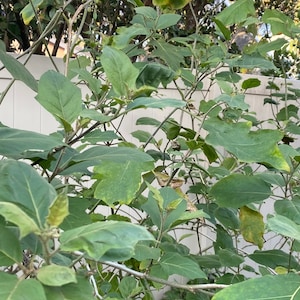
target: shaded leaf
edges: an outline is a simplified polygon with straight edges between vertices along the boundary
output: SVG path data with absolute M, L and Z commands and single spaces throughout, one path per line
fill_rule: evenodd
M 121 51 L 108 46 L 105 46 L 102 53 L 101 60 L 102 65 L 109 81 L 110 81 L 117 96 L 124 96 L 129 97 L 130 91 L 136 90 L 136 80 L 138 76 L 138 69 L 134 67 L 129 58 L 125 53 Z
M 82 110 L 81 90 L 67 78 L 61 74 L 51 70 L 42 75 L 39 81 L 38 90 L 38 94 L 36 97 L 37 101 L 48 111 L 65 127 L 67 125 L 64 123 L 72 124 L 79 115 Z
M 187 257 L 185 257 L 177 253 L 167 253 L 162 256 L 162 257 L 159 262 L 160 265 L 164 271 L 168 276 L 175 274 L 177 274 L 185 277 L 189 279 L 202 278 L 206 278 L 206 274 L 202 271 L 197 263 L 193 260 Z
M 284 251 L 277 249 L 273 249 L 271 250 L 260 251 L 258 250 L 254 251 L 254 253 L 248 255 L 248 257 L 257 263 L 271 268 L 274 269 L 279 266 L 291 269 L 299 270 L 300 266 L 296 259 L 290 254 L 284 252 Z
M 64 285 L 60 287 L 44 286 L 44 288 L 47 298 L 47 300 L 68 300 L 72 299 L 89 300 L 93 300 L 95 299 L 92 286 L 89 281 L 88 277 L 84 277 L 78 276 L 76 277 L 77 283 L 72 283 Z
M 300 283 L 300 279 L 299 275 L 293 274 L 289 274 L 285 275 L 281 275 L 273 276 L 269 275 L 258 278 L 246 280 L 246 281 L 232 285 L 224 289 L 216 294 L 211 300 L 223 300 L 227 299 L 234 300 L 241 300 L 241 294 L 243 300 L 257 300 L 274 299 L 283 300 L 298 299 L 300 295 L 300 291 L 299 289 Z
M 260 86 L 261 82 L 259 79 L 255 78 L 251 78 L 244 80 L 242 83 L 242 88 L 246 90 L 247 89 L 256 87 Z
M 281 215 L 293 221 L 299 225 L 300 225 L 300 199 L 298 198 L 293 198 L 295 199 L 287 200 L 288 199 L 280 200 L 276 201 L 274 205 L 275 212 L 279 215 Z
M 0 266 L 7 266 L 12 265 L 15 263 L 21 263 L 23 259 L 23 256 L 21 247 L 20 242 L 17 237 L 11 230 L 4 226 L 0 225 L 0 233 L 1 237 L 0 242 Z M 0 211 L 1 213 L 1 209 L 0 207 Z
M 134 254 L 134 250 L 136 243 L 142 240 L 154 240 L 153 236 L 149 233 L 145 227 L 140 226 L 125 222 L 119 221 L 108 221 L 104 222 L 98 222 L 76 228 L 71 230 L 65 231 L 61 234 L 61 249 L 64 251 L 73 251 L 82 250 L 86 252 L 88 256 L 96 260 L 100 260 L 105 255 L 108 260 L 118 260 L 120 261 L 129 259 Z M 109 251 L 113 250 L 116 251 L 109 256 Z M 117 259 L 113 254 L 119 255 Z
M 16 159 L 29 157 L 30 151 L 35 151 L 36 158 L 40 156 L 47 158 L 48 152 L 52 149 L 64 145 L 64 143 L 58 139 L 52 136 L 49 136 L 38 133 L 6 127 L 0 127 L 0 154 L 6 157 Z
M 81 140 L 84 142 L 88 142 L 92 144 L 95 144 L 101 142 L 111 141 L 119 138 L 119 137 L 114 131 L 110 131 L 110 130 L 105 131 L 97 130 L 97 129 L 85 135 L 83 139 Z
M 2 202 L 12 202 L 17 205 L 27 214 L 26 218 L 32 218 L 31 222 L 36 223 L 39 228 L 43 228 L 45 224 L 46 218 L 48 215 L 49 207 L 57 195 L 54 187 L 50 184 L 42 177 L 29 165 L 22 162 L 11 160 L 2 160 L 0 163 L 0 198 Z
M 38 88 L 38 85 L 36 80 L 31 73 L 27 70 L 25 66 L 16 59 L 2 50 L 0 50 L 0 59 L 4 66 L 9 72 L 15 80 L 19 80 L 26 84 L 26 85 L 34 91 L 37 92 Z
M 30 279 L 22 280 L 18 279 L 17 276 L 8 274 L 0 271 L 0 299 L 7 300 L 17 300 L 24 299 L 24 295 L 26 295 L 26 299 L 35 300 L 47 300 L 44 291 L 43 287 L 38 281 L 34 279 Z
M 242 263 L 244 262 L 244 258 L 236 253 L 235 252 L 234 250 L 226 249 L 220 249 L 218 252 L 218 257 L 219 255 L 220 263 L 223 265 L 221 266 L 232 267 L 237 267 Z
M 35 10 L 37 10 L 40 5 L 45 1 L 43 0 L 32 0 L 32 2 L 29 2 L 21 11 L 22 18 L 25 25 L 29 25 L 30 21 L 35 17 Z
M 223 146 L 228 151 L 235 155 L 239 160 L 250 163 L 256 162 L 263 163 L 273 166 L 275 168 L 282 170 L 289 171 L 289 166 L 279 149 L 277 144 L 283 137 L 282 131 L 265 129 L 265 130 L 250 131 L 251 124 L 243 122 L 237 123 L 227 123 L 217 119 L 211 118 L 204 123 L 204 127 L 209 133 L 206 139 L 207 143 L 213 146 Z
M 225 207 L 238 208 L 251 203 L 255 202 L 259 202 L 263 200 L 268 198 L 271 194 L 271 190 L 269 185 L 264 181 L 258 177 L 254 176 L 250 176 L 241 174 L 232 174 L 218 181 L 211 189 L 210 193 L 215 199 L 219 206 Z
M 265 226 L 263 220 L 263 216 L 258 212 L 247 207 L 248 206 L 244 206 L 240 208 L 240 227 L 241 233 L 244 239 L 248 242 L 252 243 L 256 245 L 261 249 L 263 247 L 264 241 L 263 237 Z
M 156 22 L 156 29 L 159 30 L 167 28 L 177 24 L 178 22 L 181 18 L 181 16 L 177 14 L 173 14 L 170 13 L 166 14 L 160 14 Z M 187 0 L 186 2 L 188 2 Z
M 40 268 L 37 272 L 37 279 L 42 283 L 45 285 L 50 286 L 61 286 L 70 283 L 75 283 L 77 282 L 75 270 L 69 267 L 52 264 L 51 265 L 47 265 Z

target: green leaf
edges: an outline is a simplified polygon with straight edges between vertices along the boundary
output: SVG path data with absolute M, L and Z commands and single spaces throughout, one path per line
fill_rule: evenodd
M 71 299 L 90 300 L 94 300 L 95 298 L 93 289 L 88 277 L 78 276 L 76 277 L 77 283 L 72 283 L 64 285 L 60 287 L 43 286 L 47 297 L 47 300 L 67 300 Z
M 29 25 L 30 21 L 35 17 L 35 10 L 38 10 L 38 7 L 46 0 L 32 0 L 32 2 L 30 2 L 22 9 L 20 14 L 22 15 L 23 21 L 25 25 Z
M 163 86 L 166 87 L 168 83 L 169 83 L 175 78 L 176 74 L 173 70 L 167 67 L 157 63 L 147 63 L 141 70 L 137 79 L 137 87 L 146 86 L 151 86 L 157 88 L 161 82 Z
M 214 212 L 215 217 L 227 228 L 232 229 L 239 229 L 240 227 L 240 222 L 237 216 L 237 210 L 235 209 L 223 207 L 218 207 Z
M 149 132 L 141 130 L 137 130 L 131 133 L 131 135 L 135 138 L 139 140 L 139 142 L 144 143 L 149 140 L 151 144 L 152 143 L 153 143 L 157 142 L 155 140 Z
M 229 25 L 236 24 L 246 21 L 247 17 L 249 17 L 249 15 L 255 16 L 255 9 L 254 5 L 252 1 L 244 0 L 240 0 L 235 2 L 229 6 L 225 8 L 222 12 L 217 15 L 217 19 L 221 21 L 225 26 Z
M 281 275 L 273 276 L 269 275 L 258 278 L 250 279 L 243 282 L 232 285 L 218 292 L 211 300 L 241 300 L 241 294 L 243 300 L 263 300 L 270 299 L 285 300 L 298 299 L 299 295 L 299 291 L 300 281 L 299 275 L 293 274 L 289 274 L 285 275 Z
M 105 255 L 106 260 L 118 260 L 120 261 L 129 259 L 134 253 L 135 244 L 142 240 L 154 240 L 153 236 L 149 233 L 145 227 L 140 226 L 125 222 L 117 221 L 108 221 L 104 222 L 98 222 L 62 232 L 60 241 L 62 251 L 74 251 L 81 250 L 86 252 L 88 256 L 96 260 L 100 260 Z M 113 255 L 118 254 L 118 259 Z M 115 250 L 111 254 L 108 252 Z
M 225 207 L 238 208 L 248 204 L 261 201 L 268 198 L 271 194 L 270 185 L 258 177 L 254 176 L 250 176 L 241 174 L 232 174 L 228 176 L 223 178 L 216 183 L 211 189 L 210 193 L 215 199 L 219 206 Z
M 38 102 L 58 120 L 64 127 L 66 122 L 68 125 L 73 123 L 79 115 L 82 110 L 81 90 L 67 78 L 61 74 L 51 70 L 43 74 L 40 79 L 38 87 L 38 94 L 36 98 Z
M 77 282 L 76 275 L 75 271 L 72 268 L 64 266 L 54 265 L 56 264 L 52 264 L 50 265 L 44 266 L 37 270 L 37 279 L 43 284 L 49 286 L 60 286 L 71 283 L 75 283 Z
M 298 225 L 294 222 L 286 217 L 279 215 L 275 215 L 275 216 L 268 219 L 267 224 L 268 229 L 273 231 L 278 234 L 280 234 L 284 236 L 289 237 L 293 239 L 300 240 L 300 225 Z
M 98 83 L 98 87 L 96 89 L 92 89 L 92 91 L 96 92 L 101 86 L 101 82 L 92 76 L 92 74 L 84 69 L 85 68 L 91 65 L 91 59 L 85 56 L 77 56 L 76 58 L 69 61 L 68 67 L 67 78 L 71 79 L 75 77 L 80 74 L 81 78 L 85 80 L 89 85 L 89 87 L 91 82 L 93 87 L 96 82 Z
M 300 199 L 298 198 L 293 198 L 295 199 L 287 200 L 288 199 L 280 200 L 276 201 L 274 205 L 275 212 L 279 215 L 281 215 L 293 221 L 299 225 L 300 225 Z
M 132 38 L 137 36 L 140 35 L 148 36 L 151 34 L 150 33 L 149 29 L 145 28 L 142 24 L 135 23 L 129 27 L 118 27 L 117 30 L 117 35 L 114 36 L 113 41 L 113 46 L 118 49 L 123 49 L 128 45 Z
M 29 155 L 30 151 L 36 151 L 37 158 L 40 155 L 47 157 L 48 152 L 55 147 L 59 147 L 64 145 L 64 143 L 54 137 L 45 135 L 38 133 L 6 127 L 0 127 L 0 154 L 6 157 L 11 158 L 19 159 L 20 158 L 25 158 Z
M 138 76 L 138 69 L 134 67 L 129 58 L 125 53 L 121 51 L 105 45 L 101 58 L 101 62 L 108 79 L 110 81 L 117 96 L 124 96 L 129 98 L 130 92 L 136 90 L 136 80 Z
M 0 59 L 4 66 L 13 77 L 15 80 L 19 80 L 26 84 L 26 85 L 34 91 L 37 92 L 38 88 L 38 85 L 36 80 L 31 73 L 27 70 L 25 66 L 16 59 L 4 51 L 0 50 Z
M 255 78 L 249 78 L 245 80 L 242 83 L 242 88 L 246 90 L 250 88 L 252 88 L 260 86 L 261 82 L 259 79 Z
M 105 131 L 97 130 L 97 129 L 85 135 L 83 139 L 81 140 L 84 142 L 88 142 L 92 144 L 96 144 L 100 142 L 102 142 L 111 141 L 119 138 L 119 137 L 114 131 L 110 131 L 110 130 Z
M 231 235 L 220 225 L 218 223 L 216 226 L 216 234 L 217 232 L 216 240 L 214 243 L 214 248 L 216 253 L 222 249 L 235 249 Z
M 264 163 L 280 170 L 290 171 L 290 168 L 279 149 L 277 144 L 283 137 L 282 131 L 274 130 L 270 130 L 266 129 L 254 131 L 250 131 L 251 124 L 247 123 L 227 123 L 212 117 L 204 123 L 204 127 L 209 133 L 206 139 L 207 143 L 213 146 L 223 146 L 228 151 L 235 155 L 238 159 L 244 162 L 253 163 L 253 162 Z
M 248 257 L 257 263 L 271 268 L 274 269 L 279 266 L 284 267 L 288 269 L 292 269 L 299 270 L 300 266 L 296 259 L 290 254 L 286 253 L 281 250 L 277 249 L 273 249 L 271 250 L 260 251 L 258 250 L 254 251 L 254 253 L 248 255 Z
M 138 243 L 135 248 L 135 252 L 133 258 L 134 258 L 139 261 L 142 261 L 148 259 L 158 260 L 160 256 L 161 250 L 157 248 L 153 247 L 151 247 L 141 242 L 142 243 Z
M 292 32 L 293 20 L 288 16 L 282 12 L 278 10 L 270 9 L 266 9 L 262 17 L 262 21 L 271 25 L 271 30 L 273 34 L 274 35 L 279 34 L 283 34 L 287 36 L 291 36 Z
M 265 226 L 263 220 L 263 216 L 258 212 L 247 207 L 248 206 L 243 206 L 240 210 L 240 227 L 241 233 L 244 239 L 248 242 L 252 243 L 256 245 L 261 249 L 263 247 L 264 241 L 263 237 Z
M 187 104 L 183 101 L 178 99 L 164 98 L 166 99 L 158 99 L 150 97 L 142 97 L 134 99 L 131 103 L 128 104 L 127 109 L 128 111 L 131 110 L 139 108 L 164 108 L 169 107 L 180 108 L 185 106 Z
M 113 117 L 108 116 L 97 111 L 92 109 L 84 109 L 80 112 L 80 116 L 84 118 L 86 118 L 104 123 L 109 122 L 112 118 Z
M 153 166 L 152 162 L 142 162 L 129 160 L 125 162 L 102 161 L 102 163 L 94 168 L 95 178 L 98 178 L 97 184 L 94 195 L 97 199 L 101 199 L 108 205 L 112 206 L 116 203 L 125 204 L 129 204 L 134 198 L 141 185 L 142 181 L 142 173 L 152 170 Z
M 48 215 L 49 207 L 57 195 L 54 187 L 50 184 L 36 172 L 34 168 L 25 163 L 12 160 L 2 160 L 0 163 L 0 198 L 2 202 L 11 202 L 20 207 L 27 215 L 28 219 L 32 218 L 31 222 L 36 223 L 39 228 L 43 228 L 45 224 L 46 218 Z M 33 225 L 31 225 L 33 229 Z
M 181 15 L 168 13 L 169 14 L 160 14 L 156 22 L 156 29 L 159 30 L 167 28 L 177 24 L 181 18 Z
M 276 38 L 278 39 L 268 42 L 267 42 L 260 44 L 257 45 L 257 51 L 263 56 L 265 56 L 268 52 L 276 50 L 280 50 L 288 41 L 286 39 L 282 38 Z
M 29 217 L 24 211 L 14 204 L 13 203 L 5 202 L 0 202 L 0 215 L 1 215 L 8 221 L 18 226 L 20 230 L 20 238 L 21 238 L 31 233 L 39 234 L 40 230 L 34 220 Z
M 17 300 L 24 299 L 37 300 L 47 300 L 43 287 L 37 280 L 33 279 L 20 280 L 17 276 L 11 275 L 0 271 L 0 299 L 7 300 Z
M 120 280 L 119 289 L 121 294 L 123 298 L 124 299 L 128 299 L 132 296 L 134 296 L 140 293 L 143 289 L 140 285 L 139 287 L 138 281 L 133 277 L 125 276 L 127 277 L 123 277 L 121 281 Z
M 238 83 L 242 78 L 239 74 L 231 72 L 232 71 L 223 71 L 216 74 L 215 77 L 218 81 L 221 81 L 233 83 Z
M 218 255 L 222 266 L 229 267 L 237 267 L 244 262 L 244 258 L 241 256 L 237 254 L 236 254 L 234 250 L 226 249 L 221 249 L 218 251 Z
M 235 108 L 237 108 L 242 110 L 246 110 L 250 107 L 249 106 L 248 104 L 244 102 L 245 98 L 245 95 L 239 94 L 235 95 L 221 94 L 221 95 L 216 97 L 215 100 L 215 101 L 219 102 L 223 102 L 227 103 L 230 107 Z
M 67 230 L 86 225 L 91 223 L 91 220 L 90 215 L 87 214 L 87 210 L 91 203 L 86 199 L 82 198 L 74 197 L 69 197 L 69 214 L 64 220 L 60 227 L 61 228 L 66 231 Z
M 150 42 L 152 43 L 151 44 L 155 49 L 153 50 L 151 55 L 157 57 L 161 59 L 175 72 L 179 70 L 181 64 L 184 64 L 184 57 L 181 52 L 181 48 L 178 46 L 173 45 L 164 41 L 165 40 L 154 40 Z M 169 54 L 172 53 L 172 55 Z
M 185 277 L 189 279 L 204 278 L 206 278 L 206 274 L 202 271 L 197 263 L 193 260 L 187 257 L 185 257 L 177 253 L 167 253 L 162 256 L 162 257 L 159 262 L 160 265 L 166 274 L 170 275 L 177 274 Z
M 21 263 L 23 259 L 23 255 L 19 239 L 16 236 L 10 229 L 1 225 L 0 226 L 0 233 L 1 237 L 0 242 L 0 266 L 7 266 L 12 265 L 15 263 Z M 0 205 L 0 213 L 1 211 L 1 203 Z
M 68 216 L 69 212 L 68 207 L 68 196 L 65 194 L 59 194 L 53 202 L 49 208 L 49 213 L 47 217 L 47 222 L 50 226 L 57 227 L 62 223 L 66 216 Z

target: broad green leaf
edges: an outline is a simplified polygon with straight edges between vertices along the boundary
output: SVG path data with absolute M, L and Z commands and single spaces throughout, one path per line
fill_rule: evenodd
M 92 144 L 96 144 L 100 142 L 102 142 L 111 141 L 119 138 L 119 137 L 115 132 L 110 130 L 104 131 L 102 131 L 97 129 L 85 135 L 83 139 L 81 140 L 84 142 L 88 142 Z
M 206 278 L 206 274 L 202 271 L 197 263 L 193 260 L 187 257 L 181 255 L 177 253 L 167 253 L 162 256 L 162 257 L 159 262 L 160 265 L 165 272 L 166 273 L 170 276 L 170 275 L 177 274 L 185 277 L 189 279 L 204 278 Z
M 256 162 L 266 164 L 280 170 L 289 171 L 290 168 L 279 149 L 277 143 L 284 137 L 281 131 L 265 129 L 265 130 L 250 131 L 251 124 L 247 123 L 227 123 L 212 117 L 204 123 L 204 127 L 209 133 L 206 139 L 207 143 L 213 146 L 223 146 L 228 151 L 235 155 L 240 161 L 251 163 Z
M 142 117 L 140 118 L 136 121 L 136 125 L 146 125 L 159 126 L 161 122 L 154 118 L 146 117 Z
M 176 10 L 181 9 L 188 4 L 191 0 L 157 0 L 153 0 L 153 5 L 159 6 L 159 7 L 163 9 L 167 9 Z
M 38 7 L 46 0 L 33 0 L 29 2 L 21 11 L 22 18 L 25 25 L 29 25 L 30 21 L 35 17 L 35 10 L 38 10 Z
M 108 79 L 110 81 L 117 96 L 129 97 L 130 93 L 136 89 L 136 80 L 138 76 L 138 69 L 134 67 L 129 58 L 124 52 L 108 46 L 105 46 L 101 58 L 101 62 Z
M 214 215 L 226 228 L 233 229 L 239 229 L 240 227 L 240 222 L 237 215 L 237 209 L 223 207 L 219 207 L 214 211 Z
M 216 294 L 211 300 L 241 300 L 241 294 L 243 300 L 265 300 L 269 299 L 284 300 L 295 300 L 299 298 L 300 294 L 300 279 L 299 275 L 295 274 L 289 274 L 285 275 L 279 275 L 273 276 L 269 275 L 258 278 L 250 279 L 243 282 L 232 285 L 224 289 Z
M 147 141 L 149 141 L 151 143 L 155 144 L 156 142 L 156 141 L 149 132 L 142 130 L 137 130 L 131 133 L 131 134 L 134 138 L 138 139 L 139 142 L 144 143 Z
M 59 194 L 49 208 L 49 213 L 47 217 L 47 222 L 50 226 L 57 227 L 59 226 L 68 215 L 69 214 L 68 205 L 68 196 L 65 194 Z
M 29 157 L 30 151 L 36 151 L 36 157 L 39 157 L 39 155 L 46 158 L 50 150 L 56 147 L 64 146 L 64 143 L 58 139 L 54 137 L 45 135 L 38 133 L 6 127 L 0 127 L 0 154 L 6 157 L 16 159 Z
M 220 260 L 221 265 L 227 267 L 237 267 L 244 262 L 244 258 L 236 253 L 234 250 L 228 249 L 221 249 L 218 251 L 218 255 Z
M 244 102 L 245 98 L 245 95 L 240 94 L 234 95 L 224 94 L 222 94 L 214 99 L 217 102 L 224 102 L 233 108 L 237 108 L 242 110 L 246 110 L 250 107 L 249 106 L 248 104 Z
M 89 278 L 85 276 L 78 276 L 76 277 L 77 283 L 72 283 L 64 285 L 59 287 L 55 286 L 56 287 L 48 286 L 44 286 L 45 293 L 47 297 L 47 300 L 68 300 L 72 299 L 89 300 L 95 300 L 93 288 L 89 281 Z
M 216 283 L 221 284 L 225 284 L 229 285 L 234 284 L 241 282 L 243 282 L 245 279 L 246 278 L 242 275 L 241 274 L 225 273 L 225 274 L 221 276 L 216 279 Z
M 218 255 L 197 255 L 192 257 L 196 260 L 200 267 L 208 269 L 216 268 L 217 269 L 222 267 L 220 260 Z
M 101 92 L 101 88 L 102 84 L 100 80 L 92 75 L 93 74 L 84 69 L 77 69 L 75 68 L 71 70 L 77 75 L 79 75 L 79 79 L 85 81 L 88 87 L 93 93 L 94 94 L 99 95 Z M 68 77 L 69 79 L 69 75 L 68 73 Z
M 121 27 L 117 28 L 117 35 L 114 36 L 113 41 L 113 46 L 118 49 L 124 49 L 130 42 L 132 38 L 137 36 L 139 35 L 143 35 L 147 36 L 151 34 L 150 33 L 149 29 L 145 28 L 142 24 L 135 23 L 129 27 Z
M 288 16 L 284 13 L 278 10 L 272 9 L 266 9 L 262 17 L 262 21 L 271 25 L 271 30 L 274 35 L 279 34 L 283 34 L 287 36 L 291 36 L 292 32 L 293 20 Z
M 31 73 L 27 70 L 25 66 L 16 59 L 4 51 L 0 50 L 0 60 L 3 64 L 4 66 L 13 77 L 15 80 L 19 80 L 26 84 L 26 85 L 34 91 L 37 92 L 38 88 L 38 85 L 36 80 Z
M 94 168 L 95 178 L 97 178 L 97 185 L 95 191 L 95 197 L 104 201 L 108 205 L 112 206 L 116 203 L 125 204 L 129 204 L 133 199 L 139 189 L 142 182 L 142 173 L 149 171 L 153 169 L 153 164 L 147 162 L 145 163 L 137 161 L 129 160 L 123 163 L 111 161 L 102 161 L 102 163 Z
M 244 239 L 248 242 L 252 243 L 256 245 L 261 249 L 263 247 L 264 241 L 263 235 L 264 233 L 265 225 L 263 221 L 263 216 L 258 212 L 247 207 L 248 206 L 244 206 L 240 208 L 240 227 L 241 233 Z
M 265 58 L 258 53 L 251 53 L 253 54 L 246 55 L 246 54 L 240 57 L 238 57 L 231 59 L 226 59 L 225 62 L 226 63 L 231 67 L 237 67 L 246 69 L 250 69 L 258 68 L 262 70 L 274 70 L 278 69 L 276 67 L 270 59 Z
M 217 15 L 217 19 L 221 21 L 225 26 L 245 22 L 248 16 L 250 15 L 254 16 L 255 14 L 255 9 L 254 4 L 252 1 L 244 0 L 239 0 L 227 7 L 223 10 Z
M 19 239 L 17 237 L 11 230 L 4 226 L 0 225 L 0 237 L 1 235 L 0 244 L 0 266 L 7 266 L 12 265 L 15 263 L 21 263 L 23 259 L 23 255 Z M 0 210 L 1 212 L 1 207 Z
M 141 98 L 137 98 L 127 105 L 127 111 L 139 108 L 164 108 L 169 107 L 180 108 L 185 106 L 187 104 L 183 101 L 178 99 L 164 98 L 166 99 L 160 99 L 149 97 L 139 97 Z
M 87 199 L 75 197 L 69 197 L 69 215 L 65 218 L 63 222 L 60 226 L 64 231 L 85 225 L 89 224 L 91 223 L 91 219 L 90 215 L 88 215 L 86 211 L 91 204 Z
M 38 102 L 58 120 L 64 126 L 66 126 L 65 122 L 69 125 L 73 123 L 79 115 L 82 110 L 82 106 L 81 93 L 80 88 L 75 85 L 67 78 L 61 74 L 51 70 L 43 74 L 40 79 L 38 86 L 38 94 L 36 98 Z
M 169 14 L 160 14 L 157 20 L 156 25 L 156 29 L 159 30 L 167 28 L 177 24 L 180 19 L 181 19 L 181 15 L 168 13 Z
M 256 202 L 256 203 L 268 198 L 271 194 L 270 185 L 258 177 L 240 174 L 232 174 L 228 176 L 223 178 L 213 185 L 210 192 L 215 199 L 218 205 L 224 207 L 239 208 L 245 205 Z
M 293 239 L 300 240 L 300 225 L 298 225 L 287 217 L 279 215 L 275 215 L 275 216 L 268 219 L 267 224 L 268 229 L 273 231 L 276 233 Z
M 179 70 L 181 64 L 184 64 L 184 57 L 182 53 L 181 52 L 181 48 L 178 46 L 173 45 L 164 41 L 165 40 L 153 40 L 152 42 L 151 40 L 151 45 L 155 48 L 152 52 L 151 55 L 157 57 L 161 59 L 175 72 Z M 169 54 L 172 53 L 172 55 Z
M 238 83 L 242 78 L 239 74 L 229 71 L 223 71 L 216 74 L 215 77 L 218 81 L 221 81 L 233 83 Z
M 132 295 L 133 297 L 142 292 L 143 288 L 140 286 L 139 285 L 138 281 L 133 277 L 125 276 L 127 277 L 123 277 L 120 282 L 119 287 L 120 292 L 124 300 L 125 299 L 130 299 Z
M 248 255 L 248 257 L 257 263 L 271 268 L 274 269 L 279 266 L 291 269 L 299 270 L 300 266 L 296 259 L 290 253 L 286 253 L 281 250 L 277 249 L 273 249 L 271 250 L 260 251 L 258 250 L 254 251 L 254 253 Z
M 104 123 L 109 122 L 112 118 L 112 117 L 105 115 L 95 110 L 84 109 L 80 112 L 80 116 L 84 118 L 86 118 L 97 121 Z
M 159 248 L 151 247 L 141 242 L 136 245 L 135 250 L 134 256 L 133 256 L 136 260 L 141 261 L 148 259 L 151 259 L 158 260 L 160 256 L 161 252 L 161 251 Z
M 137 87 L 146 86 L 151 86 L 157 88 L 161 82 L 163 86 L 166 87 L 168 83 L 169 83 L 174 79 L 176 75 L 174 71 L 171 69 L 163 65 L 156 63 L 147 63 L 141 70 L 137 79 Z
M 264 56 L 265 55 L 269 52 L 272 51 L 276 50 L 280 50 L 286 43 L 287 45 L 287 40 L 283 38 L 276 38 L 278 39 L 268 42 L 267 42 L 260 44 L 257 45 L 257 49 L 260 54 Z
M 23 210 L 14 204 L 13 203 L 5 202 L 0 202 L 0 215 L 1 215 L 8 221 L 18 226 L 20 230 L 20 238 L 21 238 L 31 233 L 39 234 L 40 230 L 34 220 L 29 217 Z
M 134 253 L 134 249 L 137 242 L 144 240 L 154 240 L 153 236 L 149 233 L 145 227 L 140 226 L 125 222 L 117 221 L 108 221 L 104 222 L 98 222 L 88 225 L 83 226 L 63 232 L 60 239 L 62 251 L 75 251 L 80 250 L 85 251 L 88 256 L 96 260 L 100 260 L 105 255 L 109 258 L 114 258 L 107 255 L 109 251 L 113 250 L 120 255 L 117 260 L 121 261 L 129 259 Z M 125 248 L 126 250 L 122 258 L 122 252 Z
M 42 284 L 35 279 L 31 279 L 21 280 L 14 275 L 8 274 L 4 272 L 0 272 L 0 299 L 7 300 L 18 300 L 22 299 L 39 300 L 47 300 Z
M 293 221 L 299 225 L 300 225 L 300 199 L 298 198 L 293 198 L 295 199 L 287 200 L 288 199 L 280 200 L 276 201 L 274 205 L 275 212 L 279 215 L 281 215 Z
M 235 249 L 231 235 L 220 225 L 218 223 L 216 226 L 216 231 L 217 237 L 216 235 L 216 240 L 214 243 L 214 248 L 216 253 L 222 249 Z
M 28 216 L 26 218 L 32 218 L 31 222 L 36 223 L 39 228 L 43 228 L 45 224 L 46 218 L 48 215 L 49 207 L 57 195 L 54 187 L 50 184 L 42 177 L 29 165 L 22 162 L 11 160 L 2 160 L 0 163 L 0 198 L 2 202 L 9 202 L 19 206 Z
M 47 265 L 40 268 L 37 272 L 37 279 L 43 284 L 49 286 L 60 286 L 71 283 L 77 283 L 76 274 L 74 270 L 74 269 L 69 267 L 52 264 L 51 265 Z
M 98 84 L 96 88 L 91 90 L 95 92 L 101 87 L 101 82 L 95 78 L 93 77 L 91 73 L 85 70 L 85 68 L 91 65 L 91 59 L 85 56 L 78 56 L 74 59 L 70 60 L 68 66 L 67 78 L 71 79 L 75 77 L 80 74 L 86 82 L 90 84 L 92 82 L 93 87 L 96 82 L 93 80 L 96 80 Z
M 260 86 L 261 82 L 259 79 L 255 78 L 249 78 L 245 80 L 242 83 L 242 88 L 246 90 L 247 89 L 256 87 Z

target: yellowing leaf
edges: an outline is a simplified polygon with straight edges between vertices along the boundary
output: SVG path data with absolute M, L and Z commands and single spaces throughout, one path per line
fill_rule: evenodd
M 180 9 L 187 5 L 191 0 L 153 0 L 153 4 L 162 8 L 163 9 Z
M 47 218 L 47 222 L 50 226 L 57 227 L 62 223 L 66 216 L 68 216 L 69 212 L 68 207 L 68 199 L 67 195 L 63 194 L 59 194 L 54 201 L 49 210 L 49 214 Z
M 264 227 L 263 216 L 258 212 L 247 207 L 248 206 L 243 206 L 240 210 L 240 227 L 243 238 L 247 241 L 256 245 L 261 249 L 263 246 L 264 241 L 263 237 L 264 231 Z

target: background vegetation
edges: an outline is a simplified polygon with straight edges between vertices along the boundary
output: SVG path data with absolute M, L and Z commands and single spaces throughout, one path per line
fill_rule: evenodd
M 298 257 L 300 234 L 299 166 L 300 156 L 296 144 L 299 133 L 298 100 L 300 92 L 289 84 L 287 77 L 297 76 L 297 64 L 299 29 L 296 14 L 288 14 L 298 4 L 293 2 L 284 12 L 277 10 L 278 2 L 259 4 L 246 0 L 239 0 L 226 7 L 221 4 L 180 1 L 155 1 L 151 3 L 139 1 L 54 1 L 33 0 L 28 2 L 14 1 L 1 4 L 3 37 L 0 59 L 15 80 L 21 80 L 36 93 L 36 101 L 56 118 L 60 125 L 57 132 L 47 135 L 11 128 L 1 124 L 0 131 L 0 229 L 2 239 L 0 243 L 0 299 L 40 299 L 154 299 L 153 291 L 169 285 L 172 289 L 164 294 L 164 299 L 258 299 L 275 298 L 298 299 L 300 286 Z M 19 40 L 21 55 L 46 52 L 50 36 L 66 40 L 65 74 L 48 70 L 37 82 L 24 65 L 6 53 L 13 39 Z M 260 86 L 260 80 L 253 75 L 245 79 L 238 72 L 268 74 L 270 78 L 267 88 L 271 93 L 260 106 L 273 106 L 273 119 L 259 119 L 244 100 L 247 90 Z M 135 112 L 140 115 L 132 136 L 138 141 L 134 144 L 126 138 L 124 124 L 125 117 Z M 177 88 L 178 98 L 161 98 L 157 89 L 171 84 Z M 218 86 L 221 94 L 210 100 L 207 91 L 213 86 Z M 196 251 L 192 253 L 183 242 L 192 235 Z M 283 76 L 284 87 L 277 86 L 271 76 Z M 143 113 L 150 109 L 157 110 L 157 118 L 151 118 Z M 187 283 L 179 284 L 171 275 L 182 275 Z M 77 43 L 83 43 L 82 52 L 74 54 Z M 268 248 L 267 239 L 277 240 L 275 247 Z M 87 95 L 82 94 L 79 83 L 88 89 Z M 264 204 L 273 210 L 263 215 Z M 9 101 L 5 95 L 9 87 L 1 95 L 1 101 Z

